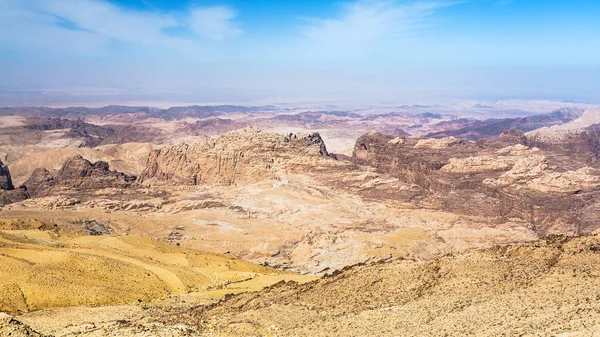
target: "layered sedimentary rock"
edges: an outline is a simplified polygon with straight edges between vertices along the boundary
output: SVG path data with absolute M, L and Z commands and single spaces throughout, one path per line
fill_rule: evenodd
M 234 185 L 252 183 L 266 179 L 276 177 L 278 170 L 285 169 L 286 165 L 293 162 L 304 166 L 313 158 L 329 156 L 324 143 L 319 134 L 290 134 L 286 135 L 264 132 L 256 128 L 250 127 L 230 132 L 220 137 L 205 139 L 193 145 L 184 144 L 156 150 L 150 154 L 146 167 L 138 179 L 140 183 L 150 184 L 162 182 L 187 185 L 214 184 Z

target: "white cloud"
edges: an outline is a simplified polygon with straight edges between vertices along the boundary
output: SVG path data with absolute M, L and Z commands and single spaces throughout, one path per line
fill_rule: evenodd
M 302 35 L 312 41 L 320 43 L 331 48 L 337 48 L 350 49 L 362 47 L 367 43 L 395 40 L 427 25 L 427 20 L 437 9 L 455 4 L 450 2 L 442 1 L 420 1 L 416 2 L 396 1 L 361 0 L 343 5 L 341 13 L 336 18 L 308 18 L 309 24 L 303 28 Z
M 236 36 L 241 32 L 232 24 L 237 14 L 231 9 L 224 6 L 214 6 L 216 7 L 198 8 L 193 9 L 190 14 L 190 28 L 198 35 L 214 40 L 222 40 Z
M 166 28 L 179 28 L 188 29 L 200 39 L 221 40 L 236 35 L 240 31 L 232 27 L 231 22 L 235 16 L 233 11 L 227 7 L 217 7 L 191 10 L 185 13 L 163 13 L 155 11 L 126 9 L 104 0 L 0 0 L 0 43 L 9 48 L 27 46 L 25 47 L 48 48 L 54 50 L 93 53 L 105 48 L 113 41 L 119 41 L 136 44 L 170 46 L 187 44 L 182 38 L 165 33 Z

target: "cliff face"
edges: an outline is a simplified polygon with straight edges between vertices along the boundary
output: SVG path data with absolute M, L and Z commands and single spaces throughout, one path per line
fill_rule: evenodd
M 294 134 L 283 135 L 275 133 L 263 132 L 256 128 L 251 127 L 227 133 L 221 137 L 205 139 L 191 146 L 184 144 L 156 150 L 150 154 L 146 167 L 138 179 L 140 183 L 153 183 L 162 182 L 187 185 L 212 184 L 218 184 L 231 185 L 252 183 L 267 179 L 276 177 L 278 171 L 285 168 L 287 164 L 304 158 L 329 156 L 323 140 L 317 133 L 304 135 Z
M 0 189 L 3 190 L 13 190 L 14 188 L 8 167 L 4 165 L 2 161 L 0 161 Z
M 7 166 L 0 160 L 0 206 L 3 206 L 12 203 L 24 200 L 24 199 L 28 198 L 28 194 L 25 188 L 21 188 L 15 189 L 11 177 L 10 172 Z

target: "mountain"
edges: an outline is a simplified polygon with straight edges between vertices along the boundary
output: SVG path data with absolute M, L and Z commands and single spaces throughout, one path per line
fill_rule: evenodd
M 24 184 L 32 195 L 37 197 L 44 196 L 51 194 L 67 194 L 76 190 L 98 190 L 108 188 L 127 188 L 136 178 L 119 172 L 110 170 L 108 163 L 101 161 L 92 163 L 84 158 L 80 155 L 76 155 L 67 160 L 60 169 L 54 174 L 45 169 L 41 168 L 36 169 L 28 180 Z
M 527 137 L 542 141 L 557 142 L 561 142 L 564 137 L 568 137 L 571 135 L 583 132 L 588 128 L 594 125 L 600 125 L 600 109 L 592 109 L 590 110 L 586 110 L 580 117 L 565 124 L 540 128 L 527 133 Z
M 251 127 L 227 133 L 217 138 L 204 139 L 193 145 L 179 145 L 156 150 L 150 154 L 146 168 L 139 177 L 139 183 L 144 184 L 162 182 L 174 184 L 192 185 L 207 184 L 223 184 L 228 185 L 253 183 L 276 176 L 278 170 L 283 169 L 288 163 L 294 165 L 303 165 L 302 160 L 312 157 L 329 157 L 328 153 L 324 143 L 318 133 L 302 135 L 292 134 L 284 135 L 273 133 L 263 132 L 259 129 Z
M 427 134 L 427 137 L 443 137 L 454 136 L 462 139 L 475 140 L 485 138 L 495 138 L 499 136 L 506 130 L 518 130 L 527 132 L 544 127 L 566 124 L 582 116 L 583 110 L 575 108 L 563 108 L 547 114 L 516 118 L 493 119 L 479 120 L 468 122 L 458 129 L 452 129 L 445 131 L 439 131 Z M 435 129 L 443 127 L 445 125 L 435 125 L 431 128 Z
M 490 221 L 508 222 L 517 221 L 541 235 L 571 233 L 575 235 L 590 234 L 599 229 L 595 213 L 600 205 L 600 172 L 598 163 L 591 152 L 571 152 L 567 149 L 552 147 L 542 149 L 521 144 L 523 133 L 508 132 L 498 139 L 473 142 L 463 141 L 453 137 L 443 138 L 401 138 L 375 133 L 365 135 L 357 140 L 352 159 L 353 163 L 373 167 L 379 172 L 391 175 L 419 187 L 420 191 L 410 196 L 412 202 L 423 208 L 437 209 L 465 215 L 489 217 Z M 384 188 L 380 188 L 379 193 L 383 193 Z

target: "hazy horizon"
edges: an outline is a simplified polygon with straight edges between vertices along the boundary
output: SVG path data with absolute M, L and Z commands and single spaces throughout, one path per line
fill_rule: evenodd
M 0 0 L 0 73 L 0 105 L 54 105 L 153 102 L 260 104 L 327 102 L 375 104 L 391 104 L 456 100 L 544 100 L 600 103 L 600 59 L 596 56 L 600 48 L 599 2 L 586 0 L 566 1 L 458 0 L 395 1 L 391 0 L 343 1 L 291 1 L 281 2 L 230 0 L 212 1 L 120 0 Z

